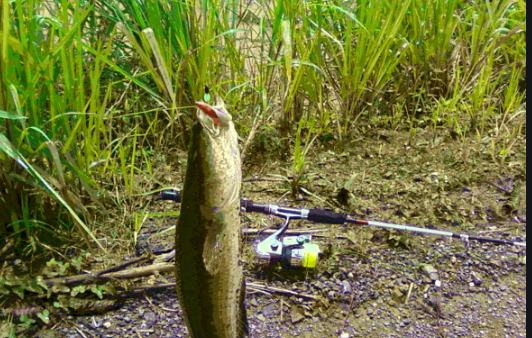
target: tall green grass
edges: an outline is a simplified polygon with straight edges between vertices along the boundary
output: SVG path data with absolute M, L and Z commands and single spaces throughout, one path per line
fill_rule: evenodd
M 91 241 L 100 244 L 87 225 L 92 217 L 84 202 L 83 196 L 97 202 L 97 184 L 88 174 L 88 166 L 101 155 L 100 145 L 102 121 L 106 109 L 100 97 L 100 77 L 102 70 L 98 63 L 87 63 L 91 58 L 84 52 L 85 29 L 93 9 L 72 1 L 53 3 L 48 9 L 42 1 L 2 1 L 0 5 L 2 20 L 0 65 L 2 69 L 0 83 L 1 94 L 0 108 L 3 112 L 0 121 L 0 163 L 0 189 L 2 193 L 0 201 L 0 236 L 4 236 L 7 230 L 20 240 L 24 237 L 24 243 L 30 251 L 38 246 L 42 234 L 50 233 L 50 237 L 65 236 L 76 227 L 89 246 Z M 73 229 L 60 226 L 65 221 L 73 225 Z M 105 45 L 99 45 L 100 53 L 105 53 Z
M 207 0 L 157 1 L 135 0 L 68 1 L 0 0 L 0 58 L 0 192 L 0 236 L 15 236 L 29 252 L 37 248 L 44 232 L 57 239 L 79 232 L 91 247 L 101 233 L 94 216 L 110 207 L 124 209 L 126 215 L 135 212 L 133 207 L 153 174 L 153 160 L 169 147 L 186 148 L 192 103 L 203 97 L 207 86 L 214 95 L 221 96 L 231 109 L 241 136 L 246 139 L 246 150 L 252 149 L 254 138 L 270 137 L 261 132 L 276 130 L 284 145 L 283 153 L 292 155 L 291 175 L 294 188 L 304 179 L 305 157 L 311 146 L 324 137 L 342 142 L 357 131 L 377 126 L 395 128 L 429 128 L 436 133 L 457 133 L 465 142 L 470 135 L 487 140 L 494 160 L 503 162 L 526 125 L 525 111 L 526 93 L 523 86 L 526 70 L 526 2 L 519 0 L 468 1 L 444 0 L 387 0 L 381 1 L 297 0 L 251 1 Z M 135 218 L 126 216 L 132 229 Z

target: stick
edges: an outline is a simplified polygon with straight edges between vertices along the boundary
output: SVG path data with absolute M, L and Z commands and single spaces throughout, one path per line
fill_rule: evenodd
M 90 281 L 117 279 L 127 279 L 150 275 L 157 273 L 173 271 L 175 268 L 175 264 L 154 264 L 149 266 L 133 268 L 128 270 L 111 272 L 107 273 L 95 272 L 67 277 L 61 278 L 48 279 L 43 281 L 47 286 L 52 286 L 56 284 L 68 285 Z
M 276 293 L 286 294 L 293 295 L 299 297 L 306 298 L 314 300 L 318 300 L 319 296 L 312 295 L 308 294 L 300 293 L 287 289 L 276 287 L 268 286 L 263 284 L 255 283 L 246 283 L 246 286 L 248 290 L 250 290 L 262 292 L 266 291 Z

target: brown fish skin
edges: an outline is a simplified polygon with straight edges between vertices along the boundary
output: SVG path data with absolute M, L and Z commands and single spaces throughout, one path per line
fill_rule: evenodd
M 242 265 L 240 260 L 241 234 L 239 211 L 240 207 L 241 163 L 236 132 L 230 116 L 223 107 L 213 107 L 198 102 L 198 122 L 193 126 L 184 186 L 182 193 L 181 213 L 176 232 L 176 276 L 178 297 L 185 317 L 185 321 L 193 338 L 242 338 L 248 336 L 248 326 L 244 303 L 245 293 L 245 284 Z

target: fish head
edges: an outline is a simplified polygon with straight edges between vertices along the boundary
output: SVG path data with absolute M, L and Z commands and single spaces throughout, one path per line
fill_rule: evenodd
M 222 101 L 219 105 L 212 106 L 204 102 L 199 101 L 195 103 L 198 108 L 197 115 L 198 119 L 203 126 L 210 131 L 213 132 L 220 131 L 217 129 L 228 128 L 232 122 L 232 117 L 227 111 Z
M 201 126 L 201 134 L 198 149 L 201 149 L 201 159 L 199 165 L 205 170 L 206 174 L 213 186 L 208 189 L 213 191 L 209 191 L 207 204 L 211 208 L 206 208 L 204 214 L 205 218 L 212 219 L 217 214 L 223 211 L 228 204 L 230 205 L 239 202 L 239 196 L 241 177 L 241 168 L 240 155 L 238 147 L 238 137 L 232 121 L 232 117 L 227 111 L 223 103 L 212 106 L 203 102 L 195 102 L 198 108 L 197 115 L 199 123 Z

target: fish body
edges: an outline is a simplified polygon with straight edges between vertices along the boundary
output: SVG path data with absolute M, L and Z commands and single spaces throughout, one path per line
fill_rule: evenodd
M 230 116 L 222 106 L 212 107 L 204 103 L 198 103 L 198 122 L 193 126 L 182 198 L 180 217 L 176 231 L 176 276 L 178 296 L 191 336 L 195 338 L 240 338 L 248 336 L 248 327 L 244 304 L 245 284 L 242 265 L 240 260 L 241 234 L 239 210 L 240 206 L 241 166 L 237 134 Z

